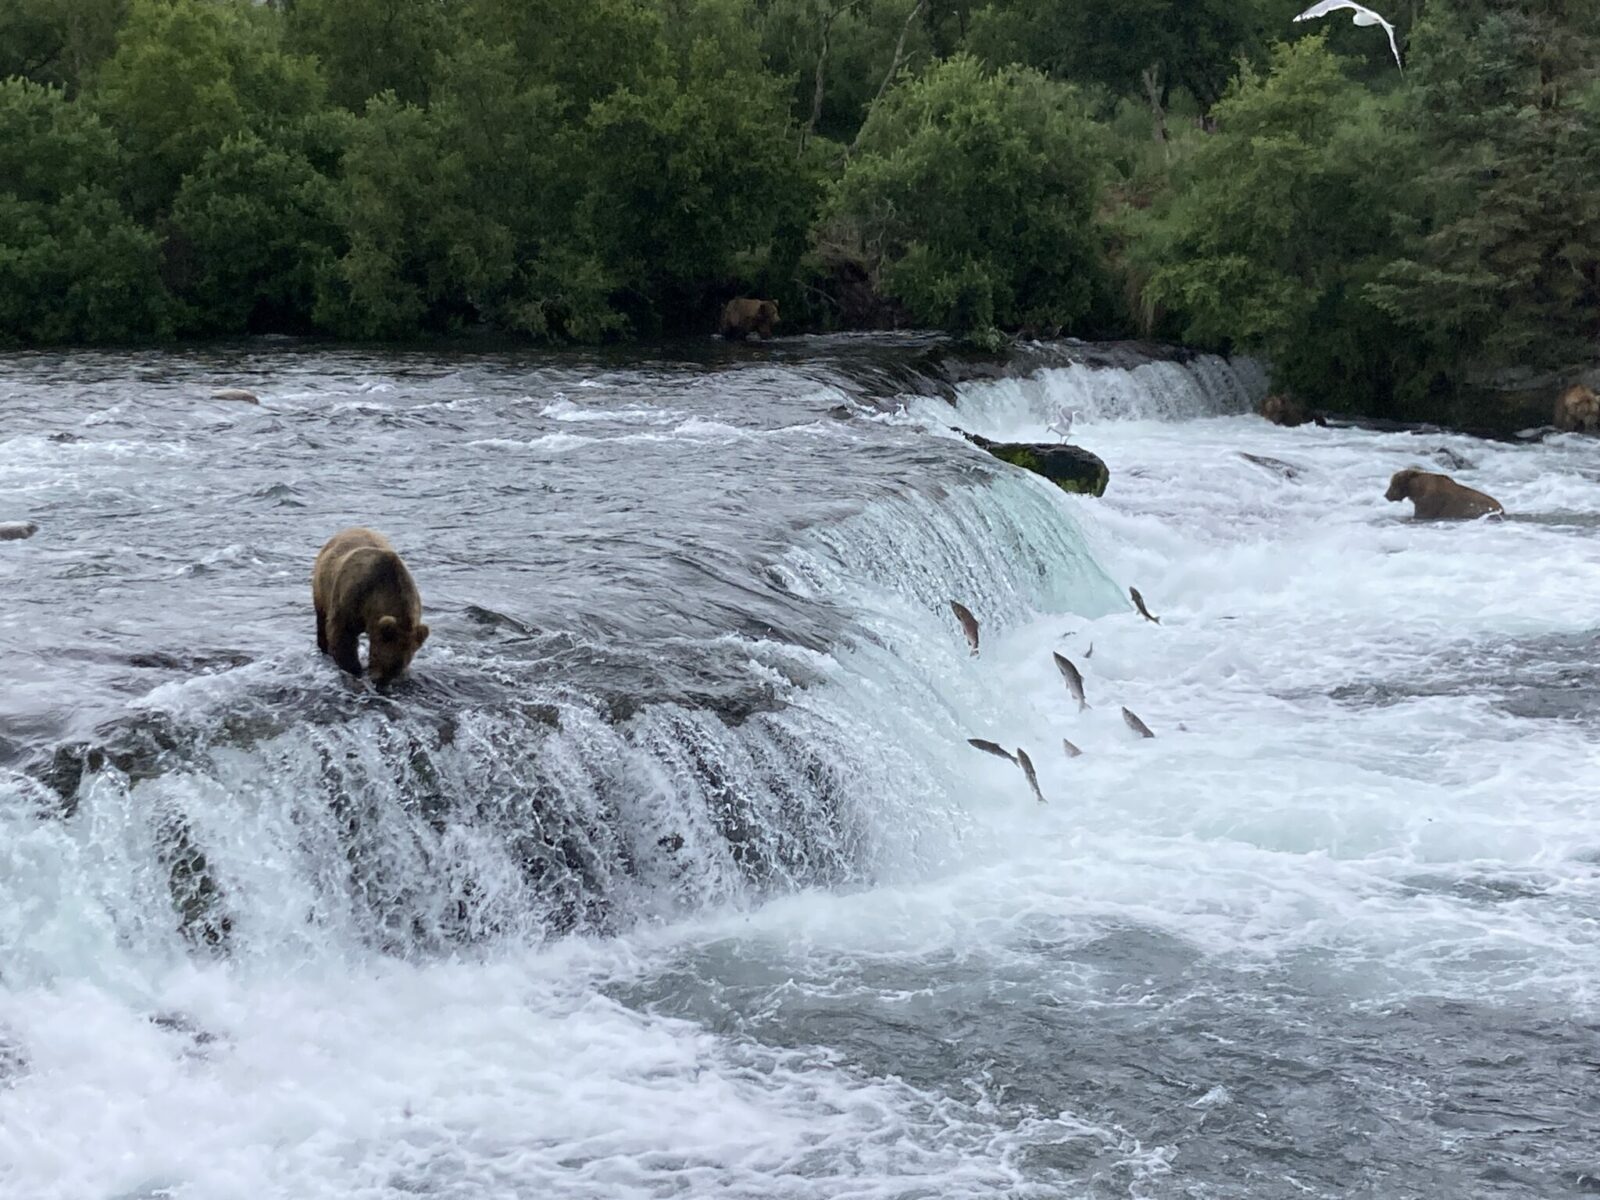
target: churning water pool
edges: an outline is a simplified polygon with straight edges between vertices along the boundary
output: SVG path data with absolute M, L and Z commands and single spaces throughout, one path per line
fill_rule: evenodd
M 1269 425 L 1247 413 L 1264 383 L 1254 364 L 1077 347 L 965 382 L 937 369 L 924 339 L 827 338 L 577 356 L 363 352 L 267 343 L 204 352 L 12 355 L 0 362 L 0 520 L 35 520 L 39 533 L 0 552 L 0 1197 L 46 1200 L 1198 1198 L 1576 1196 L 1600 1191 L 1600 630 L 1600 459 L 1581 437 L 1502 445 L 1459 437 Z M 381 528 L 408 557 L 433 631 L 408 680 L 384 697 L 346 680 L 315 652 L 307 576 L 318 545 L 352 522 Z M 1104 498 L 1071 497 L 976 450 L 952 430 L 1040 440 L 1062 405 L 1079 410 L 1073 438 L 1110 465 Z M 1390 473 L 1430 464 L 1503 501 L 1505 522 L 1419 526 L 1381 498 Z M 1036 804 L 1020 771 L 966 739 L 1028 750 L 1048 805 Z M 1050 652 L 1079 665 L 1091 708 L 1076 712 Z M 970 657 L 948 600 L 978 615 L 982 654 Z M 210 399 L 217 386 L 252 387 L 259 406 Z M 1131 610 L 1133 583 L 1161 623 Z M 1130 734 L 1125 705 L 1157 734 Z

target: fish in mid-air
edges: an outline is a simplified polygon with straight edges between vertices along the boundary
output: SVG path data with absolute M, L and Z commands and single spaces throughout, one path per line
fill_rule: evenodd
M 1032 791 L 1037 801 L 1042 804 L 1047 803 L 1041 792 L 1034 767 L 1029 757 L 1024 750 L 1019 747 L 1016 751 L 1016 760 L 1023 770 Z
M 992 741 L 975 738 L 968 738 L 968 744 L 982 751 L 1006 759 L 1014 764 L 1018 761 L 1011 753 Z
M 1142 596 L 1137 588 L 1130 586 L 1129 593 L 1139 613 L 1148 621 L 1159 624 L 1161 620 L 1149 612 Z
M 1120 709 L 1125 722 L 1130 729 L 1144 738 L 1152 738 L 1156 736 L 1143 721 L 1125 706 Z
M 977 655 L 979 651 L 979 632 L 977 620 L 968 608 L 957 601 L 951 600 L 950 605 L 953 612 L 959 621 L 973 656 Z
M 1069 758 L 1075 758 L 1081 756 L 1083 752 L 1069 740 L 1063 737 L 1062 742 L 1064 751 Z
M 1081 674 L 1073 663 L 1058 652 L 1053 652 L 1053 657 L 1071 695 L 1079 702 L 1079 712 L 1090 707 L 1085 698 L 1084 687 Z

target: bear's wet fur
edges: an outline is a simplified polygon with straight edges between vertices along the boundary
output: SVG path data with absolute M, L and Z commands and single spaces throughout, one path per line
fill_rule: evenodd
M 1395 502 L 1412 499 L 1415 518 L 1423 520 L 1463 520 L 1504 513 L 1503 505 L 1492 497 L 1458 483 L 1446 475 L 1408 468 L 1394 474 L 1385 496 L 1388 501 Z
M 1258 407 L 1258 414 L 1275 424 L 1288 427 L 1294 427 L 1307 423 L 1314 418 L 1304 403 L 1297 398 L 1284 393 L 1274 393 L 1265 397 Z
M 723 311 L 720 328 L 721 336 L 730 340 L 742 340 L 753 332 L 758 333 L 765 339 L 770 339 L 779 320 L 777 303 L 769 300 L 740 297 L 729 301 Z
M 368 675 L 377 685 L 386 685 L 403 672 L 428 635 L 429 627 L 421 622 L 420 592 L 399 554 L 384 536 L 368 528 L 354 527 L 335 534 L 320 550 L 313 569 L 312 584 L 319 651 L 331 656 L 342 669 L 358 677 L 363 672 L 358 652 L 360 634 L 368 635 Z
M 1600 433 L 1600 398 L 1592 388 L 1582 384 L 1578 384 L 1566 389 L 1558 398 L 1553 413 L 1553 424 L 1560 430 L 1571 432 Z

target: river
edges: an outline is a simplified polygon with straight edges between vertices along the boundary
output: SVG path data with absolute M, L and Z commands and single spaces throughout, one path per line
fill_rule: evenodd
M 1580 436 L 1497 444 L 1456 435 L 1272 426 L 1248 413 L 1265 384 L 1253 363 L 1068 344 L 997 369 L 952 369 L 928 338 L 830 337 L 579 354 L 392 352 L 265 341 L 206 350 L 12 355 L 0 360 L 0 520 L 34 520 L 38 534 L 0 549 L 0 1196 L 44 1200 L 1189 1198 L 1555 1196 L 1600 1191 L 1600 631 L 1600 459 Z M 432 634 L 405 681 L 381 696 L 316 654 L 307 577 L 322 540 L 356 522 L 387 532 L 416 574 Z M 1111 468 L 1104 498 L 1070 496 L 973 448 L 952 427 L 1001 439 L 1042 439 L 1062 404 L 1080 411 L 1072 437 Z M 1382 497 L 1391 472 L 1414 463 L 1446 471 L 1507 505 L 1502 522 L 1420 525 Z M 1047 804 L 1036 804 L 1021 771 L 966 739 L 1028 750 Z M 1050 652 L 1081 667 L 1090 708 L 1076 712 Z M 977 614 L 982 653 L 969 655 L 949 600 Z M 256 390 L 259 406 L 210 398 L 217 386 Z M 1127 585 L 1138 585 L 1159 625 L 1132 611 Z M 1157 734 L 1132 735 L 1122 705 Z

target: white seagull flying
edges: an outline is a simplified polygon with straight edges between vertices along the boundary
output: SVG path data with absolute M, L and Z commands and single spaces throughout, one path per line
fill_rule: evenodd
M 1292 19 L 1297 22 L 1320 18 L 1333 12 L 1346 9 L 1353 10 L 1353 23 L 1358 26 L 1380 25 L 1386 31 L 1397 66 L 1403 70 L 1392 24 L 1375 12 L 1352 0 L 1321 0 Z

